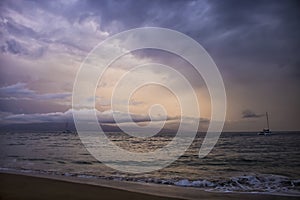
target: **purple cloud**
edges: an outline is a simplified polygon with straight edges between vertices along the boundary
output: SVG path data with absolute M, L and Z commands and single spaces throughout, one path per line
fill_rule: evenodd
M 265 115 L 263 114 L 257 114 L 254 112 L 250 110 L 244 110 L 242 113 L 242 118 L 259 118 L 263 116 Z
M 21 100 L 51 100 L 64 99 L 71 96 L 71 93 L 53 93 L 39 94 L 35 91 L 27 88 L 27 84 L 25 83 L 18 83 L 12 85 L 6 86 L 0 88 L 0 99 L 4 99 L 10 100 L 8 99 Z

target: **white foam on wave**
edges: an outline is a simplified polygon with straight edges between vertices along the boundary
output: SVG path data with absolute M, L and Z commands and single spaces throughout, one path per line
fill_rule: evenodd
M 174 185 L 180 186 L 191 187 L 214 187 L 215 185 L 215 184 L 211 182 L 206 180 L 202 180 L 190 181 L 187 179 L 182 179 L 184 180 L 180 180 L 176 182 L 174 182 Z
M 229 180 L 225 181 L 219 181 L 219 182 L 215 188 L 215 190 L 220 191 L 243 192 L 261 192 L 266 193 L 264 192 L 271 193 L 291 193 L 300 195 L 300 188 L 296 186 L 298 184 L 293 184 L 298 181 L 296 180 L 290 180 L 288 177 L 276 175 L 270 175 L 266 174 L 268 175 L 248 175 L 233 177 Z
M 124 176 L 100 176 L 88 174 L 80 173 L 74 173 L 53 171 L 39 170 L 20 169 L 8 168 L 4 168 L 0 167 L 0 172 L 18 172 L 32 174 L 43 174 L 60 176 L 75 177 L 89 179 L 102 179 L 120 181 L 129 181 L 145 183 L 151 183 L 172 185 L 184 187 L 192 187 L 201 188 L 208 191 L 229 192 L 240 192 L 261 193 L 278 194 L 293 195 L 300 196 L 300 179 L 292 180 L 287 177 L 278 175 L 266 174 L 260 174 L 246 175 L 233 177 L 229 179 L 223 180 L 208 180 L 202 179 L 196 180 L 182 179 L 178 180 L 170 179 L 143 178 L 132 178 Z

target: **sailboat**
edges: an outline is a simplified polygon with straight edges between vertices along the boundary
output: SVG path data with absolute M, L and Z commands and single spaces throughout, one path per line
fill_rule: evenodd
M 72 132 L 68 127 L 69 123 L 67 122 L 66 122 L 65 126 L 65 130 L 61 133 L 72 133 Z
M 266 112 L 267 127 L 268 128 L 265 128 L 261 131 L 256 134 L 261 135 L 266 135 L 264 136 L 269 135 L 273 133 L 270 131 L 269 125 L 269 121 L 268 112 Z

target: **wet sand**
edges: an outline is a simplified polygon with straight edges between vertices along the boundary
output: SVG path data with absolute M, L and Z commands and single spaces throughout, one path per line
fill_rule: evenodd
M 223 199 L 243 199 L 247 200 L 253 199 L 257 200 L 280 199 L 298 199 L 298 197 L 292 197 L 275 195 L 255 194 L 225 193 L 206 192 L 198 189 L 161 185 L 152 185 L 133 183 L 122 183 L 115 181 L 105 181 L 97 185 L 92 182 L 85 184 L 82 179 L 70 178 L 63 178 L 63 180 L 59 180 L 56 178 L 52 179 L 51 177 L 40 177 L 17 174 L 12 174 L 0 173 L 0 200 L 11 199 L 42 199 L 46 200 L 55 199 L 72 199 L 76 200 L 83 199 L 96 199 L 115 200 L 122 199 L 139 200 L 143 199 L 144 200 L 187 199 L 208 199 L 212 200 Z

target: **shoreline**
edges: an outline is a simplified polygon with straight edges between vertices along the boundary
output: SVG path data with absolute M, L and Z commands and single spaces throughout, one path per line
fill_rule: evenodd
M 28 197 L 28 199 L 32 199 L 36 197 L 35 191 L 39 191 L 40 196 L 42 199 L 65 198 L 67 196 L 73 199 L 92 199 L 105 195 L 105 199 L 120 199 L 130 197 L 130 199 L 178 199 L 194 200 L 199 199 L 250 199 L 298 199 L 298 196 L 258 193 L 210 192 L 195 188 L 173 186 L 171 185 L 163 185 L 147 183 L 142 183 L 108 180 L 92 179 L 76 177 L 65 177 L 56 175 L 31 174 L 19 172 L 0 172 L 0 198 L 4 199 L 8 198 L 13 199 L 25 199 L 22 197 Z M 23 189 L 20 186 L 28 185 L 28 188 Z M 86 193 L 89 196 L 81 196 Z

